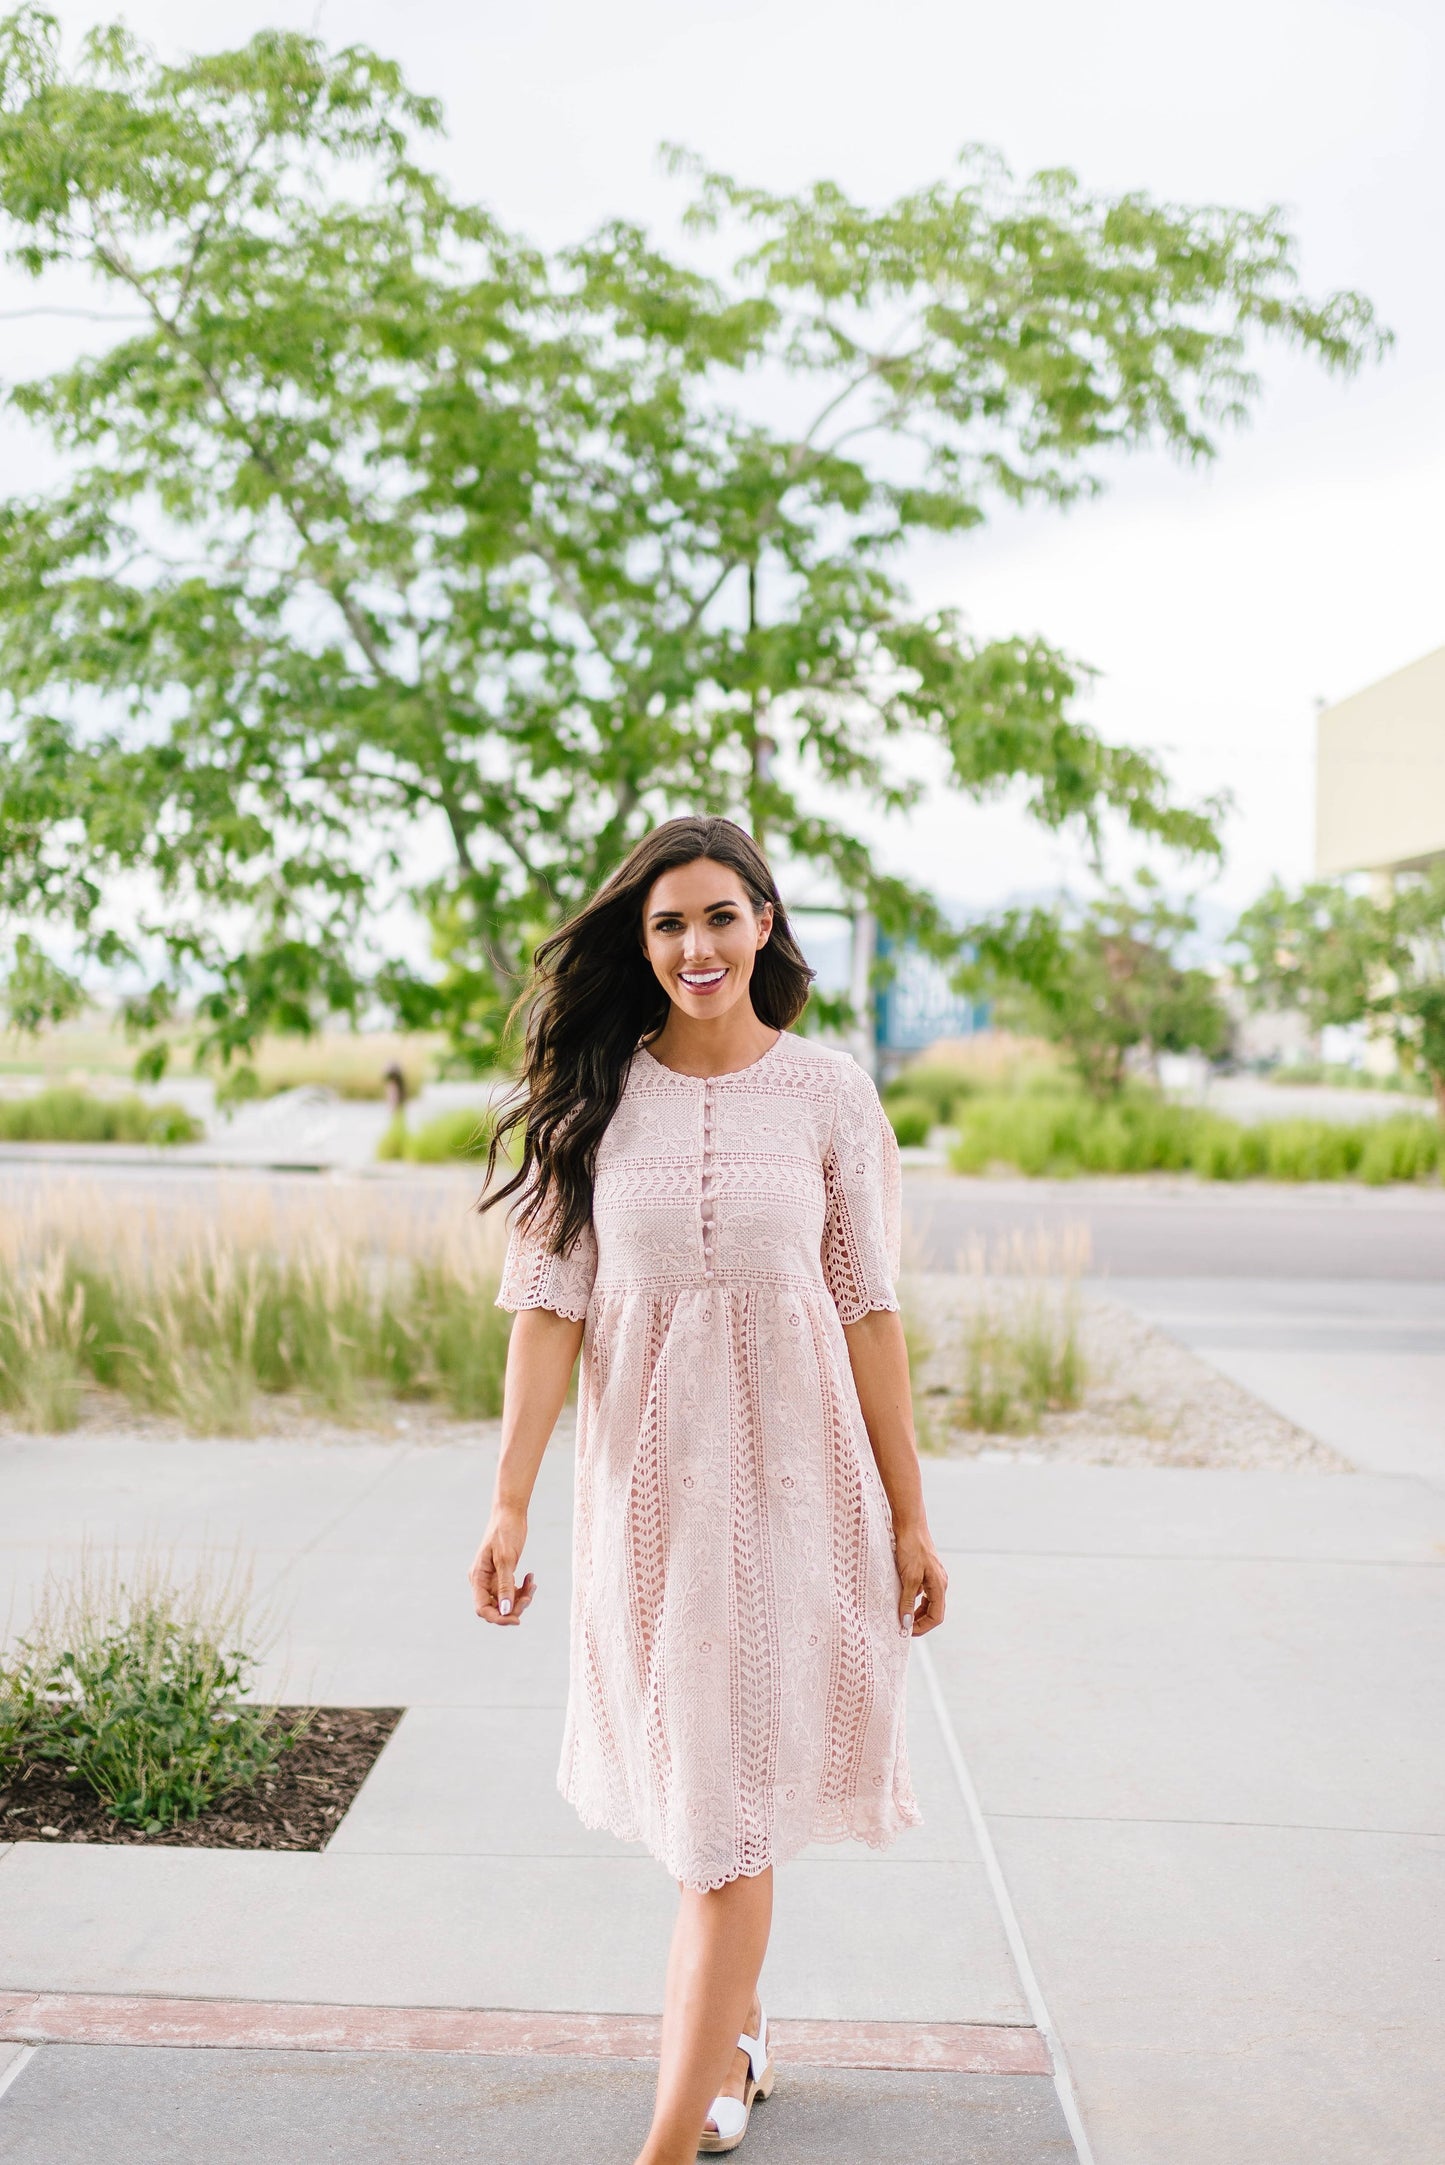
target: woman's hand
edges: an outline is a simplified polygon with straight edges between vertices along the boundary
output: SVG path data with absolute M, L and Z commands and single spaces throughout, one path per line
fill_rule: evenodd
M 944 1621 L 948 1578 L 925 1524 L 914 1530 L 895 1530 L 895 1559 L 900 1581 L 900 1625 L 917 1637 L 932 1630 Z
M 477 1615 L 492 1625 L 518 1625 L 536 1590 L 531 1572 L 517 1585 L 516 1574 L 528 1530 L 525 1513 L 497 1506 L 493 1512 L 469 1575 Z

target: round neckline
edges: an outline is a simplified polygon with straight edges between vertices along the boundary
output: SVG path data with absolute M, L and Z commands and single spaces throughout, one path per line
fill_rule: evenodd
M 690 1081 L 702 1085 L 730 1080 L 753 1073 L 771 1058 L 788 1033 L 780 1029 L 771 1045 L 753 1061 L 738 1069 L 723 1071 L 714 1075 L 700 1076 L 673 1069 L 659 1060 L 646 1045 L 639 1046 L 639 1050 L 657 1071 L 674 1079 Z

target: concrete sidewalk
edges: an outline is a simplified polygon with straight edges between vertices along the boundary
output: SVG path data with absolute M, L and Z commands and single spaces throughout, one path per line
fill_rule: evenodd
M 537 2160 L 549 2165 L 589 2165 L 634 2157 L 649 2124 L 653 2068 L 643 2062 L 396 2056 L 384 2061 L 343 2053 L 194 2052 L 52 2045 L 0 2104 L 0 2157 L 9 2165 L 198 2165 L 311 2165 L 399 2165 L 424 2158 Z M 862 2073 L 800 2068 L 755 2112 L 745 2149 L 751 2165 L 898 2165 L 899 2159 L 936 2160 L 938 2165 L 1071 2165 L 1074 2155 L 1048 2078 Z
M 1190 1347 L 1239 1384 L 1366 1471 L 1414 1476 L 1445 1490 L 1445 1283 L 1177 1278 L 1171 1281 L 1113 1280 L 1103 1289 Z
M 1021 2029 L 1048 2017 L 1062 2039 L 1097 2165 L 1364 2165 L 1429 2156 L 1437 2128 L 1438 1955 L 1431 1903 L 1445 1830 L 1435 1686 L 1445 1504 L 1413 1475 L 1296 1476 L 955 1461 L 928 1466 L 931 1512 L 954 1579 L 950 1628 L 915 1651 L 913 1750 L 926 1823 L 885 1854 L 820 1848 L 783 1871 L 766 1996 L 780 2018 Z M 16 1844 L 0 1860 L 0 1986 L 23 1992 L 647 2014 L 655 2011 L 673 1895 L 654 1863 L 578 1826 L 553 1789 L 564 1676 L 568 1453 L 554 1445 L 540 1485 L 530 1539 L 542 1592 L 523 1632 L 488 1634 L 470 1617 L 463 1575 L 488 1490 L 492 1449 L 68 1440 L 0 1446 L 7 1512 L 0 1555 L 20 1617 L 46 1560 L 63 1563 L 82 1541 L 247 1548 L 289 1611 L 287 1689 L 339 1703 L 404 1703 L 409 1710 L 326 1853 L 310 1855 Z M 628 2158 L 645 2105 L 646 2069 L 625 2058 L 572 2070 L 467 2054 L 355 2056 L 55 2043 L 28 2059 L 0 2104 L 0 2159 L 411 2157 L 504 2146 L 550 2157 Z M 759 2117 L 751 2156 L 1041 2162 L 1071 2151 L 1046 2077 L 794 2068 Z

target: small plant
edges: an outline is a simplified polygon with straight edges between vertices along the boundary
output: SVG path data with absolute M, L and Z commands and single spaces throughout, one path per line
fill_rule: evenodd
M 918 1096 L 890 1095 L 886 1101 L 886 1111 L 899 1145 L 905 1147 L 916 1147 L 926 1144 L 936 1121 L 935 1109 L 926 1099 Z
M 196 1816 L 228 1791 L 252 1787 L 303 1732 L 279 1723 L 267 1707 L 250 1703 L 253 1674 L 260 1661 L 249 1611 L 249 1580 L 235 1567 L 216 1580 L 204 1566 L 190 1582 L 178 1581 L 155 1559 L 143 1561 L 127 1580 L 116 1563 L 102 1570 L 87 1559 L 74 1583 L 49 1580 L 34 1626 L 19 1643 L 0 1680 L 0 1753 L 12 1764 L 50 1761 L 99 1797 L 119 1822 L 151 1833 Z
M 998 1316 L 986 1308 L 970 1319 L 965 1338 L 965 1357 L 962 1388 L 957 1407 L 963 1427 L 995 1434 L 1011 1433 L 1024 1425 L 1005 1335 Z
M 998 1435 L 1036 1432 L 1047 1413 L 1073 1410 L 1082 1403 L 1088 1376 L 1083 1349 L 1079 1281 L 1090 1260 L 1087 1228 L 1073 1225 L 1052 1233 L 1017 1234 L 990 1244 L 975 1240 L 958 1262 L 964 1288 L 960 1313 L 957 1277 L 931 1290 L 925 1277 L 909 1273 L 900 1282 L 900 1297 L 920 1449 L 941 1448 L 951 1427 Z
M 932 1452 L 940 1448 L 941 1440 L 932 1400 L 945 1394 L 936 1385 L 930 1387 L 925 1380 L 936 1351 L 936 1343 L 919 1297 L 919 1288 L 911 1278 L 905 1277 L 899 1283 L 901 1316 L 910 1377 L 916 1442 L 920 1451 Z
M 488 1110 L 460 1107 L 441 1113 L 412 1130 L 400 1113 L 391 1121 L 378 1146 L 377 1157 L 383 1160 L 404 1160 L 416 1163 L 441 1163 L 484 1159 L 490 1144 L 492 1121 Z
M 957 1407 L 964 1427 L 999 1434 L 1031 1432 L 1038 1428 L 1045 1413 L 1071 1410 L 1081 1404 L 1086 1374 L 1081 1342 L 1077 1288 L 1069 1282 L 1059 1289 L 1034 1282 L 1020 1290 L 987 1288 L 965 1331 L 962 1385 Z
M 98 1096 L 79 1088 L 55 1086 L 21 1097 L 0 1099 L 0 1140 L 11 1142 L 109 1142 L 171 1145 L 199 1139 L 203 1129 L 180 1105 L 170 1102 L 151 1106 L 136 1095 Z

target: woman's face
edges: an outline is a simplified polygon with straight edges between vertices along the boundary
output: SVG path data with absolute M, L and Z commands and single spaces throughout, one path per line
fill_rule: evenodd
M 643 945 L 649 963 L 672 1003 L 688 1018 L 703 1019 L 721 1015 L 741 1000 L 747 1001 L 757 954 L 770 936 L 774 916 L 771 902 L 757 912 L 738 873 L 706 857 L 661 875 L 649 892 L 643 911 Z

